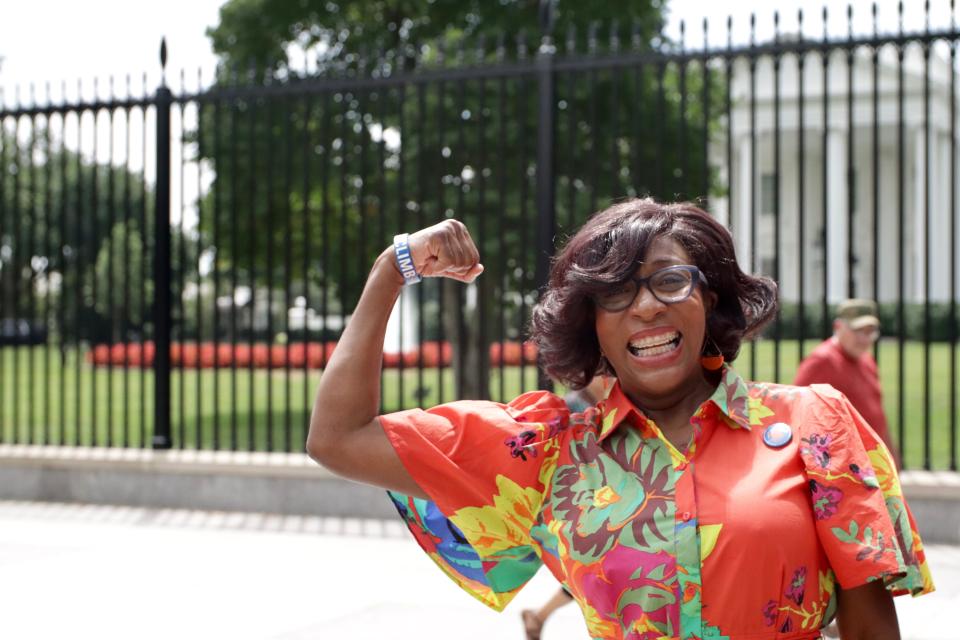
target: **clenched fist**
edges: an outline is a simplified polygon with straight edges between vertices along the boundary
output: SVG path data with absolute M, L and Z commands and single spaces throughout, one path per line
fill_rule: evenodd
M 471 282 L 484 271 L 484 267 L 480 264 L 478 250 L 465 225 L 457 220 L 449 219 L 409 235 L 408 244 L 414 267 L 422 277 L 446 277 L 467 283 Z

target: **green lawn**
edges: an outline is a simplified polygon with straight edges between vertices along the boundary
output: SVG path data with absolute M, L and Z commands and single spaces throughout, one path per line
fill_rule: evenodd
M 151 440 L 153 420 L 153 377 L 151 371 L 93 368 L 68 350 L 62 363 L 58 349 L 0 348 L 0 433 L 4 442 L 129 446 L 138 447 Z M 174 446 L 190 448 L 229 448 L 286 451 L 301 451 L 313 393 L 321 374 L 317 371 L 256 371 L 223 369 L 175 371 L 172 377 L 172 417 Z M 950 465 L 950 400 L 956 393 L 950 389 L 950 345 L 931 344 L 927 361 L 923 343 L 907 343 L 904 350 L 902 395 L 898 387 L 900 357 L 896 341 L 884 341 L 878 353 L 887 414 L 895 438 L 903 438 L 906 466 L 944 468 Z M 453 372 L 427 369 L 421 373 L 415 370 L 385 370 L 383 386 L 383 406 L 386 411 L 415 406 L 427 406 L 454 399 Z M 781 341 L 777 368 L 774 342 L 761 340 L 756 347 L 755 363 L 751 363 L 752 345 L 746 344 L 735 366 L 747 378 L 790 382 L 801 354 L 796 341 Z M 536 386 L 535 368 L 505 367 L 501 394 L 501 370 L 494 368 L 490 387 L 495 399 L 507 399 Z M 924 362 L 930 366 L 929 411 L 925 411 Z M 901 394 L 904 420 L 902 437 L 898 419 Z M 924 423 L 929 423 L 929 444 L 925 450 Z M 804 344 L 804 354 L 815 346 L 815 340 Z

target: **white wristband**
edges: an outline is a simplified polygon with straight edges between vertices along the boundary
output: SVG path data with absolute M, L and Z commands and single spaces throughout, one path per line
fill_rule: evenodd
M 397 265 L 404 280 L 404 285 L 409 285 L 419 283 L 422 279 L 421 275 L 416 271 L 409 248 L 408 241 L 409 234 L 403 233 L 395 236 L 393 242 L 394 249 Z

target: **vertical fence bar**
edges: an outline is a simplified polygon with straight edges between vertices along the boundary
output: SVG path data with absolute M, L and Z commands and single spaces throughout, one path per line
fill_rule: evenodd
M 108 266 L 106 299 L 110 330 L 108 360 L 106 364 L 107 394 L 106 421 L 107 425 L 106 438 L 106 447 L 114 446 L 114 364 L 113 355 L 115 351 L 114 346 L 118 335 L 116 314 L 115 263 L 114 228 L 116 224 L 116 208 L 117 210 L 115 175 L 115 106 L 107 110 L 108 139 L 109 149 L 107 170 L 108 174 L 107 197 L 108 219 L 104 245 L 108 250 L 107 258 Z M 109 80 L 109 98 L 111 103 L 116 101 L 113 76 Z
M 536 176 L 537 230 L 536 289 L 543 292 L 549 277 L 549 270 L 556 230 L 555 191 L 555 159 L 553 151 L 556 138 L 555 111 L 555 76 L 554 65 L 555 49 L 552 39 L 552 14 L 547 13 L 542 24 L 543 34 L 536 61 L 538 98 Z M 538 366 L 538 387 L 542 389 L 553 389 L 552 382 L 542 369 Z M 594 182 L 593 189 L 595 194 L 596 186 Z M 549 8 L 553 3 L 546 3 Z
M 196 414 L 194 423 L 196 431 L 194 446 L 198 449 L 206 448 L 204 435 L 203 392 L 203 377 L 200 372 L 203 365 L 209 366 L 205 361 L 203 338 L 203 283 L 200 264 L 204 252 L 202 227 L 203 217 L 203 160 L 205 152 L 204 141 L 203 100 L 200 96 L 202 92 L 202 77 L 198 69 L 197 82 L 197 97 L 195 101 L 196 125 L 196 146 L 195 151 L 196 173 L 196 189 L 195 254 L 192 260 L 192 268 L 196 270 L 196 282 L 195 317 L 196 321 L 195 338 L 197 349 L 194 371 L 195 379 L 195 408 Z M 186 237 L 182 240 L 186 242 Z
M 284 296 L 283 330 L 285 335 L 283 364 L 284 378 L 284 422 L 282 451 L 291 453 L 293 440 L 292 423 L 291 330 L 289 319 L 289 310 L 293 307 L 292 286 L 292 260 L 293 246 L 292 241 L 293 231 L 291 198 L 293 194 L 293 122 L 296 111 L 293 98 L 289 96 L 284 99 L 285 110 L 284 125 L 284 143 L 285 149 L 283 202 L 285 226 L 284 241 L 284 262 L 283 266 Z
M 773 54 L 773 86 L 774 98 L 773 107 L 774 127 L 773 138 L 774 172 L 773 200 L 774 234 L 773 277 L 775 281 L 780 282 L 781 274 L 780 261 L 782 237 L 781 228 L 781 116 L 781 59 L 780 54 Z M 779 309 L 775 317 L 773 326 L 774 344 L 774 380 L 780 383 L 781 363 L 782 318 Z M 775 43 L 779 45 L 780 34 L 779 23 L 779 12 L 775 10 L 774 15 Z
M 733 184 L 734 180 L 733 173 L 733 151 L 734 129 L 732 105 L 732 83 L 734 59 L 732 52 L 732 17 L 728 16 L 727 21 L 727 48 L 725 70 L 725 111 L 727 123 L 726 150 L 727 176 L 727 222 L 729 230 L 733 233 L 735 229 L 734 221 L 735 201 Z
M 397 387 L 399 408 L 405 408 L 405 365 L 402 353 L 403 337 L 406 329 L 404 319 L 404 308 L 408 301 L 405 296 L 401 296 L 396 303 L 399 312 L 398 333 L 398 346 L 401 352 L 398 356 L 397 367 Z M 405 217 L 407 196 L 406 191 L 406 161 L 404 152 L 406 145 L 401 144 L 398 154 L 397 195 L 397 228 L 404 228 L 406 223 Z M 398 88 L 398 102 L 397 107 L 398 127 L 401 132 L 406 131 L 405 114 L 406 84 L 401 84 Z M 463 113 L 463 87 L 461 82 L 460 89 L 460 99 L 458 113 Z M 458 203 L 458 216 L 465 216 L 462 197 Z M 464 149 L 461 120 L 460 129 L 460 152 Z M 463 331 L 461 331 L 459 345 L 464 346 Z M 459 315 L 462 324 L 462 306 Z M 459 397 L 463 397 L 462 390 Z
M 441 175 L 437 183 L 437 196 L 438 218 L 446 218 L 445 191 L 444 179 L 449 165 L 450 150 L 445 143 L 445 129 L 446 103 L 445 84 L 441 79 L 437 87 L 437 100 L 436 115 L 437 145 L 440 150 L 441 159 L 438 161 Z M 439 402 L 445 402 L 445 383 L 444 375 L 447 368 L 444 353 L 444 346 L 446 339 L 446 329 L 444 319 L 446 315 L 445 304 L 445 287 L 443 282 L 438 285 L 438 302 L 439 320 L 438 324 L 439 364 L 437 371 L 437 384 L 438 392 L 437 397 Z M 443 64 L 443 49 L 438 51 L 438 64 Z
M 520 81 L 516 104 L 517 112 L 517 121 L 521 123 L 517 173 L 520 182 L 519 187 L 520 206 L 519 211 L 520 247 L 529 247 L 528 232 L 530 226 L 529 215 L 529 148 L 527 143 L 531 138 L 529 127 L 530 83 Z M 518 287 L 520 291 L 520 300 L 518 320 L 519 327 L 527 320 L 527 292 L 530 286 L 529 272 L 527 268 L 529 262 L 521 256 L 519 262 L 522 266 L 518 281 Z M 527 353 L 521 346 L 521 366 L 520 377 L 522 390 L 528 389 L 527 381 L 528 363 Z M 518 54 L 522 62 L 526 57 L 526 41 L 522 34 L 518 39 Z M 521 342 L 526 335 L 520 331 Z
M 154 289 L 153 313 L 156 351 L 154 362 L 154 429 L 152 444 L 154 449 L 168 449 L 172 446 L 170 404 L 171 365 L 170 356 L 171 321 L 171 279 L 170 174 L 171 155 L 170 150 L 172 94 L 162 79 L 155 98 L 156 112 L 156 175 L 154 221 L 153 229 L 155 246 L 153 267 Z M 166 44 L 164 39 L 161 44 L 161 68 L 166 66 Z
M 749 235 L 750 273 L 757 273 L 760 269 L 760 263 L 758 258 L 757 235 L 758 218 L 756 177 L 757 173 L 757 159 L 758 153 L 757 146 L 757 53 L 755 49 L 755 14 L 751 13 L 750 20 L 750 42 L 751 48 L 748 54 L 749 76 L 749 109 L 750 131 L 749 135 L 750 151 L 749 200 L 750 204 L 749 213 Z M 757 355 L 758 343 L 756 339 L 752 339 L 750 353 L 750 379 L 756 379 Z
M 930 239 L 931 229 L 931 182 L 930 178 L 931 148 L 931 99 L 930 76 L 930 57 L 932 44 L 926 41 L 923 45 L 923 152 L 924 156 L 923 197 L 924 201 L 923 226 L 923 290 L 924 294 L 923 313 L 923 355 L 923 465 L 926 470 L 931 469 L 931 403 L 930 384 L 931 380 L 930 307 L 931 259 L 930 255 L 931 245 Z M 929 0 L 925 0 L 926 24 L 925 33 L 929 33 Z
M 856 258 L 854 238 L 856 227 L 855 211 L 856 197 L 856 176 L 854 167 L 855 157 L 854 145 L 855 141 L 854 126 L 854 59 L 855 49 L 852 43 L 853 35 L 853 11 L 852 6 L 848 4 L 847 9 L 848 31 L 848 42 L 846 48 L 847 76 L 847 145 L 846 172 L 847 208 L 847 291 L 848 297 L 854 297 L 858 295 L 855 276 Z
M 247 343 L 248 354 L 247 371 L 247 451 L 256 450 L 256 377 L 255 361 L 256 345 L 257 271 L 256 267 L 258 246 L 257 237 L 259 226 L 257 222 L 258 207 L 257 192 L 255 176 L 259 175 L 257 134 L 260 121 L 257 97 L 252 92 L 248 102 L 248 166 L 249 170 L 248 183 L 248 198 L 247 207 L 250 224 L 247 247 L 249 252 L 249 268 L 248 279 L 250 290 L 248 314 Z M 251 86 L 255 79 L 255 72 L 251 69 L 250 78 Z M 271 163 L 268 157 L 267 164 Z
M 417 99 L 417 168 L 417 206 L 416 225 L 419 230 L 426 226 L 425 207 L 427 200 L 426 169 L 428 142 L 426 138 L 426 120 L 427 116 L 426 95 L 427 85 L 421 82 L 416 85 Z M 426 396 L 424 371 L 425 311 L 424 287 L 416 287 L 417 311 L 417 392 L 415 399 L 418 406 L 423 406 Z M 486 212 L 481 210 L 481 220 Z M 435 365 L 442 368 L 442 362 Z
M 27 353 L 27 443 L 32 444 L 36 443 L 36 431 L 37 423 L 35 391 L 36 387 L 36 350 L 34 344 L 37 321 L 37 270 L 32 257 L 37 254 L 37 221 L 40 212 L 37 203 L 37 166 L 36 157 L 37 135 L 37 115 L 32 115 L 29 120 L 30 124 L 30 137 L 25 160 L 27 164 L 27 177 L 29 184 L 26 196 L 31 200 L 27 206 L 27 250 L 26 254 L 27 268 L 30 278 L 27 284 L 27 318 L 29 322 L 26 347 Z M 36 93 L 31 82 L 30 87 L 30 104 L 35 107 L 37 103 Z
M 51 226 L 53 206 L 52 195 L 53 168 L 51 134 L 51 116 L 48 112 L 44 119 L 44 185 L 43 246 L 41 250 L 44 257 L 43 267 L 44 285 L 43 307 L 40 314 L 43 326 L 47 328 L 43 348 L 43 415 L 41 427 L 41 444 L 48 445 L 52 443 L 50 428 L 51 387 L 53 386 L 50 348 L 51 334 L 50 327 L 57 326 L 51 320 L 51 276 L 54 265 L 53 250 L 51 239 Z M 50 86 L 47 82 L 45 101 L 47 107 L 51 105 Z
M 822 94 L 821 98 L 822 112 L 822 137 L 821 188 L 822 224 L 820 239 L 822 252 L 821 295 L 821 339 L 831 334 L 831 321 L 829 315 L 829 236 L 828 232 L 829 218 L 829 149 L 829 78 L 830 56 L 831 51 L 828 44 L 828 32 L 827 28 L 828 12 L 825 5 L 822 10 L 823 28 L 823 40 L 821 48 L 822 78 Z
M 152 267 L 148 270 L 147 266 L 151 257 L 149 250 L 148 239 L 150 235 L 147 222 L 147 183 L 146 172 L 148 152 L 147 141 L 147 106 L 140 108 L 141 120 L 141 161 L 139 221 L 139 228 L 142 246 L 139 306 L 141 326 L 141 363 L 139 375 L 140 399 L 140 447 L 147 447 L 147 371 L 148 367 L 147 346 L 147 282 L 152 279 Z M 141 97 L 147 99 L 147 73 L 142 74 Z M 156 342 L 154 341 L 154 356 L 153 364 L 156 365 Z M 79 336 L 77 355 L 79 360 Z
M 27 403 L 26 443 L 32 444 L 36 443 L 36 418 L 35 405 L 36 369 L 34 340 L 35 340 L 37 309 L 36 291 L 37 273 L 33 259 L 36 254 L 36 231 L 38 215 L 37 174 L 35 158 L 36 150 L 37 125 L 36 114 L 29 117 L 29 144 L 25 160 L 28 168 L 28 182 L 27 195 L 29 202 L 26 207 L 28 213 L 26 221 L 26 240 L 27 248 L 25 258 L 29 279 L 27 283 L 27 306 L 26 313 L 28 321 L 26 349 L 28 360 Z M 31 106 L 37 106 L 34 86 L 31 82 L 30 89 Z
M 506 402 L 505 361 L 506 322 L 504 297 L 509 288 L 509 261 L 506 257 L 505 214 L 497 217 L 497 240 L 498 254 L 502 257 L 497 264 L 491 265 L 495 271 L 500 292 L 498 310 L 498 328 L 497 332 L 500 356 L 497 364 L 499 373 L 497 401 Z M 506 77 L 501 75 L 498 80 L 497 102 L 498 106 L 497 141 L 497 155 L 500 161 L 497 171 L 497 198 L 500 211 L 508 211 L 506 172 L 503 162 L 507 157 L 507 128 L 506 100 L 507 86 Z M 502 63 L 505 53 L 502 37 L 497 48 L 498 61 Z
M 880 211 L 879 173 L 880 169 L 879 158 L 879 62 L 880 46 L 875 44 L 871 56 L 872 84 L 871 106 L 872 112 L 871 122 L 872 128 L 871 136 L 872 212 L 873 227 L 872 232 L 872 296 L 879 305 L 880 301 L 879 283 Z M 871 7 L 873 26 L 873 36 L 877 38 L 877 6 L 874 2 Z M 880 340 L 874 342 L 874 358 L 880 365 Z
M 700 195 L 703 209 L 707 211 L 711 210 L 710 189 L 710 164 L 709 151 L 710 129 L 710 99 L 711 91 L 710 58 L 707 52 L 709 48 L 708 33 L 708 21 L 706 16 L 703 20 L 703 47 L 704 53 L 702 59 L 702 138 L 701 143 L 702 155 Z
M 899 242 L 898 259 L 898 291 L 897 314 L 898 389 L 897 408 L 898 444 L 902 460 L 906 461 L 907 455 L 904 420 L 905 414 L 905 342 L 906 332 L 904 312 L 905 276 L 905 252 L 904 247 L 905 219 L 905 177 L 906 169 L 905 146 L 905 90 L 904 65 L 905 43 L 898 43 L 897 48 L 898 65 L 897 76 L 898 127 L 897 131 L 898 149 L 898 220 L 897 226 Z M 903 5 L 902 0 L 898 4 L 899 29 L 901 37 L 903 32 Z
M 91 110 L 93 130 L 90 168 L 91 180 L 89 197 L 90 211 L 89 221 L 90 227 L 89 246 L 90 254 L 91 282 L 90 312 L 95 312 L 101 287 L 96 276 L 96 265 L 98 254 L 98 245 L 101 235 L 99 227 L 100 205 L 98 158 L 99 158 L 99 125 L 100 109 L 94 106 Z M 98 417 L 99 405 L 97 389 L 100 370 L 96 361 L 96 347 L 100 339 L 94 319 L 89 328 L 89 338 L 94 357 L 91 369 L 90 404 L 90 441 L 92 446 L 97 446 L 100 441 L 98 426 Z M 93 88 L 93 98 L 96 103 L 99 98 L 98 81 L 94 77 Z M 103 366 L 109 366 L 109 359 Z M 94 317 L 94 313 L 89 314 Z
M 321 104 L 322 120 L 320 139 L 323 143 L 323 153 L 320 178 L 321 200 L 321 268 L 323 275 L 323 286 L 321 292 L 321 359 L 321 364 L 324 370 L 322 375 L 326 374 L 327 358 L 326 342 L 327 336 L 327 321 L 329 309 L 330 243 L 329 220 L 331 216 L 329 193 L 330 178 L 329 173 L 333 138 L 331 120 L 331 96 L 330 92 L 324 92 Z
M 83 283 L 83 273 L 85 252 L 82 222 L 84 206 L 82 149 L 83 111 L 77 110 L 77 130 L 76 145 L 77 151 L 74 164 L 77 177 L 75 188 L 75 196 L 74 235 L 76 256 L 75 261 L 75 288 L 73 316 L 75 324 L 74 330 L 75 346 L 75 377 L 74 394 L 76 406 L 75 415 L 74 445 L 79 446 L 82 441 L 82 434 L 85 430 L 82 409 L 83 340 L 84 336 L 81 320 L 81 309 L 85 304 L 86 300 Z M 77 94 L 80 102 L 82 94 L 82 87 L 78 81 Z M 144 116 L 144 130 L 146 129 Z M 15 373 L 14 379 L 18 379 Z
M 376 117 L 381 126 L 380 134 L 377 143 L 377 175 L 378 181 L 377 200 L 378 204 L 377 211 L 379 231 L 378 236 L 380 246 L 386 246 L 390 244 L 387 238 L 386 229 L 387 224 L 386 197 L 387 177 L 385 131 L 387 119 L 386 115 L 387 109 L 386 103 L 389 97 L 389 90 L 377 94 L 378 105 Z M 379 407 L 384 408 L 385 392 L 382 374 L 379 389 Z
M 230 422 L 230 449 L 236 451 L 239 445 L 238 402 L 237 350 L 238 346 L 237 300 L 239 251 L 239 245 L 237 224 L 229 224 L 231 249 L 230 276 L 230 296 L 231 300 L 230 311 L 230 386 L 231 409 Z M 240 214 L 238 186 L 239 182 L 239 166 L 237 149 L 239 141 L 240 102 L 234 97 L 230 106 L 231 118 L 230 126 L 231 156 L 229 176 L 231 176 L 230 188 L 229 220 L 238 220 Z M 234 86 L 238 83 L 235 75 Z
M 274 439 L 273 400 L 273 300 L 274 250 L 275 238 L 274 219 L 275 215 L 274 204 L 275 181 L 274 176 L 274 159 L 275 147 L 272 143 L 274 136 L 274 120 L 273 97 L 268 95 L 264 97 L 265 108 L 264 121 L 267 134 L 266 142 L 265 199 L 265 231 L 264 235 L 266 258 L 265 288 L 266 292 L 266 333 L 264 337 L 265 362 L 259 366 L 265 366 L 266 388 L 266 451 L 273 451 Z M 253 363 L 254 370 L 258 369 L 258 363 Z M 252 259 L 256 260 L 256 252 Z M 252 410 L 255 405 L 250 405 Z
M 70 247 L 67 231 L 68 199 L 67 174 L 68 170 L 66 141 L 67 133 L 67 112 L 63 111 L 60 118 L 60 143 L 58 148 L 60 164 L 60 199 L 59 220 L 60 254 L 62 274 L 62 289 L 58 301 L 58 328 L 60 336 L 59 418 L 59 437 L 57 443 L 66 446 L 66 390 L 68 341 L 67 322 L 68 269 L 74 263 L 76 247 Z M 61 99 L 66 102 L 66 85 L 64 81 L 61 92 Z M 0 358 L 0 374 L 3 367 L 2 358 Z M 75 286 L 72 295 L 77 295 Z M 0 120 L 0 131 L 2 131 L 2 120 Z M 0 196 L 0 207 L 2 207 L 2 196 Z M 2 423 L 0 423 L 0 434 L 2 434 Z M 2 385 L 2 375 L 0 375 L 0 385 Z M 75 431 L 79 421 L 75 421 Z M 2 213 L 0 213 L 0 221 L 2 221 Z
M 123 259 L 124 267 L 121 317 L 123 356 L 122 387 L 123 391 L 123 447 L 130 447 L 131 443 L 129 353 L 129 332 L 131 311 L 130 306 L 130 263 L 131 255 L 130 248 L 132 205 L 131 182 L 131 146 L 130 142 L 131 132 L 130 128 L 131 112 L 129 106 L 123 109 L 124 117 L 124 157 L 123 196 Z M 130 76 L 126 75 L 126 97 L 130 99 Z
M 949 467 L 953 472 L 958 469 L 957 432 L 957 307 L 956 303 L 957 293 L 957 179 L 957 95 L 956 36 L 949 42 L 950 52 L 950 109 L 949 145 L 950 153 L 950 271 L 949 333 L 950 347 L 949 383 L 950 433 L 950 456 Z M 951 31 L 955 33 L 955 0 L 950 0 Z
M 310 339 L 309 312 L 312 308 L 310 292 L 310 257 L 312 253 L 311 202 L 312 198 L 311 187 L 311 159 L 314 152 L 314 140 L 310 124 L 312 120 L 312 94 L 308 92 L 303 95 L 303 131 L 301 136 L 302 144 L 302 205 L 303 251 L 302 262 L 303 322 L 302 339 L 303 351 L 302 376 L 302 405 L 305 411 L 304 424 L 309 417 L 310 397 L 309 369 L 310 365 Z
M 806 287 L 806 270 L 805 251 L 806 247 L 805 174 L 805 68 L 806 52 L 797 52 L 797 102 L 798 106 L 797 163 L 797 190 L 798 258 L 797 263 L 798 285 L 797 362 L 802 361 L 805 353 L 806 318 L 805 309 Z M 798 9 L 798 32 L 803 35 L 803 9 Z
M 10 164 L 7 155 L 9 146 L 5 115 L 0 114 L 0 246 L 6 247 L 7 227 L 7 181 Z M 7 408 L 6 389 L 13 389 L 16 385 L 7 383 L 6 361 L 8 348 L 4 345 L 0 345 L 0 442 L 7 443 L 8 439 L 6 432 L 7 420 Z M 0 322 L 6 322 L 8 310 L 5 287 L 0 287 Z M 5 277 L 5 273 L 11 268 L 11 264 L 0 253 L 0 277 Z M 4 108 L 5 102 L 2 92 L 0 92 L 0 109 Z
M 681 60 L 677 62 L 679 92 L 678 133 L 679 176 L 674 172 L 675 177 L 674 188 L 668 197 L 671 199 L 686 200 L 690 197 L 687 187 L 687 73 L 688 61 L 685 57 L 685 20 L 680 21 L 680 52 Z
M 186 325 L 185 292 L 186 278 L 186 233 L 185 222 L 186 206 L 184 190 L 186 175 L 186 150 L 187 142 L 185 122 L 185 114 L 186 106 L 184 101 L 177 101 L 177 106 L 179 133 L 178 139 L 179 153 L 178 163 L 179 179 L 179 219 L 177 228 L 176 257 L 177 265 L 175 269 L 176 281 L 175 306 L 178 312 L 175 316 L 177 347 L 174 351 L 180 355 L 175 365 L 177 369 L 177 383 L 178 393 L 177 402 L 178 420 L 177 431 L 178 435 L 176 446 L 181 449 L 186 448 L 186 403 L 185 392 L 187 337 L 185 333 Z M 180 95 L 186 94 L 184 69 L 180 69 Z
M 478 225 L 477 245 L 480 249 L 481 257 L 485 252 L 487 240 L 486 207 L 486 184 L 487 158 L 486 143 L 487 121 L 484 111 L 486 107 L 486 81 L 480 77 L 478 86 L 477 121 L 477 199 Z M 478 303 L 478 325 L 476 333 L 478 353 L 478 376 L 480 383 L 480 397 L 487 400 L 490 396 L 490 383 L 488 315 L 487 301 L 494 298 L 488 294 L 488 284 L 490 279 L 481 277 L 473 283 L 476 288 Z

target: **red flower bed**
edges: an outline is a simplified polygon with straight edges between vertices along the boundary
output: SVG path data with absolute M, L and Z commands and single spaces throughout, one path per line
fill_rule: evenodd
M 237 367 L 272 368 L 300 368 L 323 369 L 329 361 L 336 346 L 336 341 L 276 345 L 239 343 L 234 346 L 228 343 L 196 342 L 172 343 L 170 349 L 171 366 L 189 368 Z M 96 344 L 86 355 L 86 361 L 97 366 L 118 366 L 153 367 L 156 349 L 152 340 L 142 343 Z M 428 368 L 452 366 L 453 352 L 450 342 L 426 341 L 419 348 L 399 353 L 383 353 L 383 366 L 389 368 L 422 366 Z M 531 343 L 504 342 L 503 349 L 499 342 L 490 345 L 489 354 L 491 366 L 500 366 L 501 359 L 506 366 L 535 363 L 537 355 L 536 346 Z

